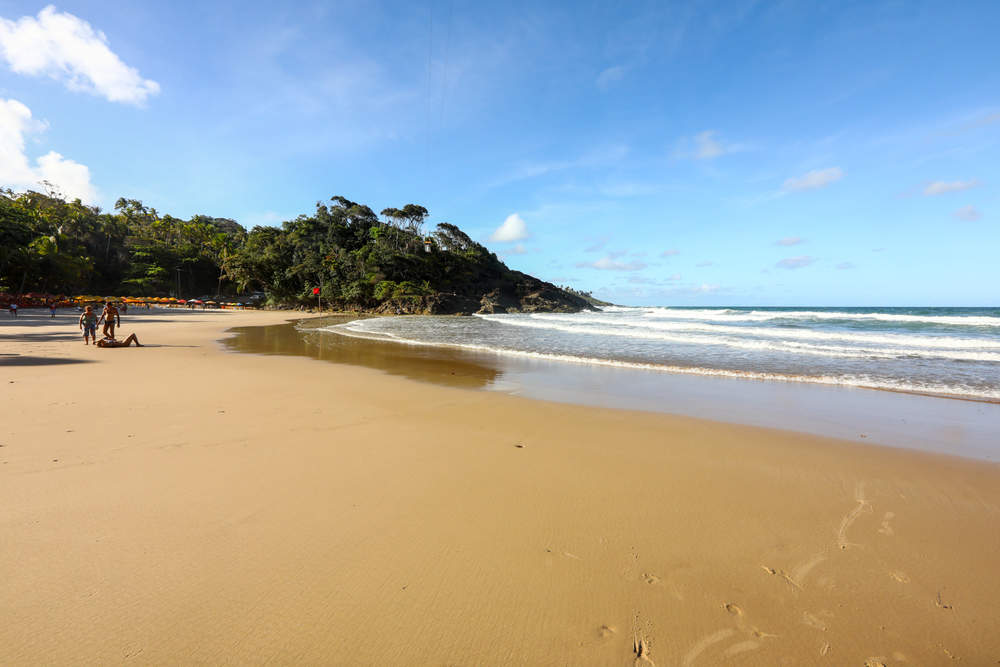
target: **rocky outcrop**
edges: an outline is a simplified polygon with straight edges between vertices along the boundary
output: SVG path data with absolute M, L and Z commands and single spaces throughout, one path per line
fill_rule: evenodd
M 550 312 L 571 313 L 594 309 L 586 299 L 525 274 L 519 274 L 516 281 L 489 289 L 479 297 L 452 293 L 439 293 L 427 296 L 388 300 L 382 304 L 373 312 L 389 315 L 422 314 L 431 315 L 448 315 L 494 314 L 524 312 Z

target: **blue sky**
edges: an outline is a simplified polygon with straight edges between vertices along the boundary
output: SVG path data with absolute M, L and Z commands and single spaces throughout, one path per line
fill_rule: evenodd
M 0 0 L 0 183 L 22 188 L 43 177 L 108 209 L 119 195 L 138 198 L 164 212 L 232 217 L 245 225 L 278 224 L 337 194 L 381 208 L 419 202 L 431 211 L 431 222 L 452 221 L 497 252 L 511 267 L 626 304 L 885 305 L 1000 305 L 1000 80 L 995 30 L 1000 23 L 1000 4 L 993 2 L 815 2 L 487 3 L 439 0 L 393 3 L 153 3 L 65 2 L 55 6 Z

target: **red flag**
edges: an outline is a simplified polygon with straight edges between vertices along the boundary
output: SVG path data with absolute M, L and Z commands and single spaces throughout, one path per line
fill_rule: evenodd
M 318 287 L 314 287 L 312 291 L 313 295 L 319 295 L 320 293 L 320 288 Z

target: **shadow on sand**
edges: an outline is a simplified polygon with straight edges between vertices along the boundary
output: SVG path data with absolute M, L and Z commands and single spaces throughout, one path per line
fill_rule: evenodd
M 60 365 L 84 363 L 91 363 L 91 360 L 60 358 L 42 357 L 14 354 L 0 354 L 0 366 L 33 366 Z

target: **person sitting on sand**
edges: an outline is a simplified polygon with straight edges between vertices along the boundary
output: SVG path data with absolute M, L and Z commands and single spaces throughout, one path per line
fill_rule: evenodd
M 84 334 L 85 344 L 89 344 L 90 337 L 93 337 L 95 344 L 97 343 L 96 334 L 96 329 L 98 317 L 93 311 L 91 306 L 87 305 L 79 320 L 79 325 Z
M 136 334 L 132 332 L 125 340 L 121 341 L 111 338 L 105 338 L 97 342 L 96 345 L 103 348 L 110 348 L 127 347 L 134 343 L 138 347 L 142 347 L 137 338 Z
M 117 317 L 117 323 L 120 327 L 120 316 L 118 310 L 111 301 L 108 301 L 97 324 L 104 323 L 103 334 L 106 338 L 114 338 L 115 320 Z

